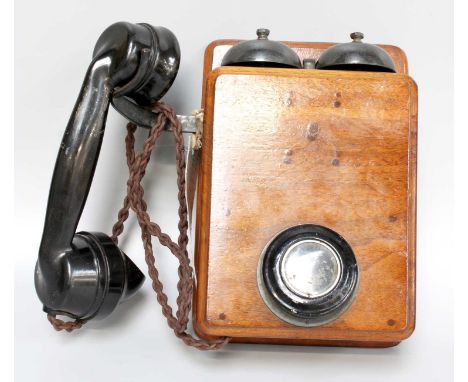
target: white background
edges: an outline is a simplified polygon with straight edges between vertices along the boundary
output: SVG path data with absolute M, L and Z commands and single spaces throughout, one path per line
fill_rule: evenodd
M 213 2 L 177 1 L 162 4 L 155 1 L 16 1 L 15 30 L 15 201 L 17 231 L 15 290 L 15 372 L 17 381 L 89 381 L 204 380 L 337 381 L 449 381 L 452 375 L 452 298 L 451 271 L 453 260 L 450 243 L 452 236 L 452 85 L 452 14 L 450 1 L 382 1 L 362 0 L 358 3 L 347 1 L 291 1 L 278 3 L 259 1 Z M 381 350 L 271 346 L 263 345 L 231 345 L 219 353 L 200 352 L 184 346 L 168 329 L 148 282 L 133 300 L 120 306 L 107 320 L 89 323 L 83 330 L 71 334 L 54 331 L 46 320 L 34 291 L 33 271 L 41 234 L 50 180 L 58 147 L 98 36 L 109 24 L 122 20 L 166 26 L 177 35 L 182 49 L 182 64 L 176 83 L 164 99 L 183 113 L 189 113 L 200 105 L 203 53 L 208 42 L 220 38 L 253 38 L 256 27 L 270 27 L 272 39 L 303 41 L 347 41 L 349 32 L 357 30 L 364 32 L 368 42 L 394 44 L 404 49 L 408 56 L 410 73 L 419 85 L 418 221 L 417 323 L 414 335 L 395 348 Z M 111 109 L 103 146 L 92 189 L 79 228 L 109 232 L 125 191 L 126 171 L 123 147 L 125 121 Z M 176 206 L 174 168 L 170 138 L 158 146 L 146 184 L 151 215 L 170 233 L 176 230 Z M 176 279 L 176 266 L 166 251 L 159 250 L 157 260 L 172 300 Z M 133 222 L 121 247 L 144 270 L 143 251 Z

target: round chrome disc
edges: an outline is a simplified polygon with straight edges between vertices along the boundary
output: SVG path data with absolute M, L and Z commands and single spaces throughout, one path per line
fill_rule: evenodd
M 341 275 L 341 264 L 339 256 L 337 252 L 334 248 L 322 241 L 313 239 L 300 241 L 290 246 L 281 260 L 280 269 L 281 278 L 288 289 L 296 295 L 309 299 L 320 297 L 330 292 L 337 284 Z

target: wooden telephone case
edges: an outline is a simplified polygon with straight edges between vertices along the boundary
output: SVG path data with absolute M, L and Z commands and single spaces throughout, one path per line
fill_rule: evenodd
M 219 67 L 224 54 L 238 40 L 219 40 L 210 44 L 205 53 L 203 88 L 204 127 L 198 183 L 195 259 L 197 278 L 193 320 L 196 333 L 203 338 L 226 336 L 232 338 L 231 342 L 370 347 L 386 347 L 395 345 L 412 334 L 415 324 L 416 176 L 417 140 L 417 85 L 408 75 L 406 55 L 398 47 L 381 45 L 391 56 L 398 73 L 242 67 Z M 359 279 L 356 296 L 350 307 L 337 319 L 321 326 L 305 328 L 287 323 L 271 312 L 262 299 L 257 286 L 257 266 L 261 253 L 272 237 L 285 228 L 304 223 L 311 223 L 328 227 L 342 235 L 352 247 L 358 263 Z M 289 43 L 301 58 L 317 58 L 331 43 Z

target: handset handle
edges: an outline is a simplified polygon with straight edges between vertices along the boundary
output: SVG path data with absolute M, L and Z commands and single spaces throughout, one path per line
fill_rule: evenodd
M 121 22 L 112 25 L 105 30 L 96 43 L 91 64 L 88 69 L 80 92 L 63 137 L 56 162 L 50 190 L 43 234 L 35 274 L 36 291 L 44 306 L 44 310 L 51 314 L 63 314 L 83 320 L 98 316 L 102 317 L 110 313 L 119 301 L 134 293 L 142 283 L 144 276 L 125 254 L 121 252 L 109 237 L 101 233 L 81 232 L 76 231 L 92 182 L 102 142 L 109 105 L 112 97 L 125 97 L 144 107 L 152 104 L 161 98 L 174 81 L 180 63 L 180 52 L 177 39 L 167 28 Z
M 70 246 L 89 192 L 98 158 L 104 133 L 106 120 L 111 96 L 111 59 L 105 56 L 92 62 L 87 72 L 79 95 L 63 136 L 56 162 L 50 189 L 43 236 L 40 248 L 40 256 L 46 256 L 52 253 L 62 253 L 71 250 Z

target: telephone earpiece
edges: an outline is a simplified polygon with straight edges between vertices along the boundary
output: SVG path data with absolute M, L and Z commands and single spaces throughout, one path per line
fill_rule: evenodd
M 161 98 L 171 85 L 177 75 L 180 59 L 180 49 L 176 38 L 167 28 L 119 22 L 106 29 L 96 43 L 92 61 L 88 69 L 79 95 L 64 134 L 58 155 L 52 180 L 47 209 L 44 229 L 35 272 L 35 284 L 37 293 L 47 313 L 64 315 L 81 320 L 105 316 L 111 313 L 119 302 L 133 295 L 143 283 L 144 275 L 106 234 L 94 232 L 75 232 L 90 188 L 101 146 L 109 104 L 113 100 L 114 104 L 136 108 L 149 106 Z

